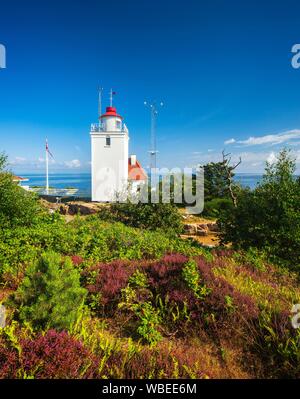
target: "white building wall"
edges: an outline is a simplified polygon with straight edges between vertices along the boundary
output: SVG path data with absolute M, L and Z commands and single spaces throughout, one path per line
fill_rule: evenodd
M 92 201 L 107 202 L 115 201 L 117 193 L 123 192 L 127 186 L 128 174 L 128 146 L 129 138 L 126 131 L 116 131 L 116 117 L 108 117 L 102 122 L 106 123 L 106 131 L 95 132 L 91 131 L 91 161 L 92 183 Z M 110 146 L 106 146 L 106 137 L 110 136 Z

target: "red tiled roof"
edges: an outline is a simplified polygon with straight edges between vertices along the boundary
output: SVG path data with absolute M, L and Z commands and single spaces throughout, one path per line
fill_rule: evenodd
M 136 161 L 135 165 L 131 165 L 131 158 L 129 158 L 128 161 L 128 176 L 129 180 L 139 181 L 140 180 L 147 180 L 147 176 L 145 172 L 140 164 L 136 159 Z
M 27 178 L 23 178 L 19 176 L 13 176 L 13 181 L 28 181 L 28 179 Z

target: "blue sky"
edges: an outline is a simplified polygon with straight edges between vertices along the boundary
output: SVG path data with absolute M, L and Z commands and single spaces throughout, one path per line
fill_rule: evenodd
M 291 62 L 293 45 L 300 42 L 300 5 L 298 1 L 250 1 L 192 0 L 188 2 L 172 0 L 116 0 L 112 1 L 90 0 L 10 1 L 2 2 L 0 17 L 0 42 L 6 47 L 7 69 L 0 69 L 0 151 L 5 150 L 16 173 L 39 171 L 44 169 L 44 143 L 46 135 L 56 162 L 51 165 L 52 170 L 89 170 L 90 152 L 89 126 L 97 120 L 97 90 L 100 84 L 105 88 L 104 102 L 108 104 L 108 92 L 111 86 L 116 92 L 115 105 L 124 118 L 130 131 L 130 153 L 136 153 L 145 167 L 148 163 L 150 116 L 143 104 L 144 100 L 162 100 L 165 104 L 158 118 L 157 140 L 160 167 L 183 167 L 220 159 L 222 148 L 233 154 L 233 161 L 241 154 L 243 160 L 239 172 L 261 172 L 266 159 L 273 160 L 281 147 L 289 146 L 300 164 L 300 69 L 292 69 Z

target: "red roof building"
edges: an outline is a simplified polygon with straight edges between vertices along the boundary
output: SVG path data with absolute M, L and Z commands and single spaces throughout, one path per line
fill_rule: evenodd
M 128 180 L 131 181 L 146 181 L 147 179 L 147 175 L 146 173 L 140 164 L 135 155 L 131 155 L 128 160 Z
M 26 178 L 23 178 L 19 176 L 13 176 L 13 181 L 16 182 L 28 181 L 30 179 Z

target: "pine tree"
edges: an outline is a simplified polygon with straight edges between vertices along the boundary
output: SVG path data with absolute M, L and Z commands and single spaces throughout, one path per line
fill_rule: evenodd
M 20 286 L 9 302 L 10 305 L 19 308 L 17 318 L 23 322 L 30 322 L 35 329 L 46 329 L 53 328 L 61 330 L 70 328 L 80 315 L 81 312 L 85 312 L 84 301 L 87 293 L 85 289 L 80 286 L 80 277 L 79 273 L 73 266 L 71 261 L 68 257 L 62 261 L 61 256 L 53 252 L 48 252 L 43 255 L 39 261 L 28 267 L 26 274 Z

